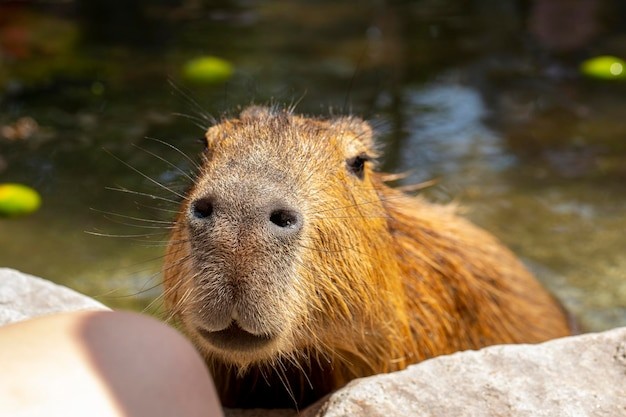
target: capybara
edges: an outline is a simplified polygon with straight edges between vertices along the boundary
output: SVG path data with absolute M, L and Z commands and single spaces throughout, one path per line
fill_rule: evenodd
M 533 343 L 570 334 L 568 319 L 558 302 L 540 285 L 513 254 L 489 234 L 455 214 L 453 207 L 433 204 L 386 186 L 385 175 L 374 171 L 377 154 L 369 124 L 355 117 L 339 117 L 327 120 L 300 116 L 285 108 L 248 107 L 237 118 L 226 119 L 208 129 L 202 167 L 179 212 L 167 251 L 164 272 L 166 305 L 207 360 L 223 404 L 230 407 L 304 407 L 355 378 L 404 369 L 407 365 L 439 355 L 501 343 Z

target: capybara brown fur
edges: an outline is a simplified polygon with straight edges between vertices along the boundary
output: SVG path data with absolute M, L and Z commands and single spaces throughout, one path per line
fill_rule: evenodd
M 376 152 L 369 124 L 353 116 L 325 120 L 300 116 L 282 108 L 249 107 L 236 118 L 223 120 L 206 131 L 207 148 L 199 174 L 182 205 L 167 250 L 164 274 L 166 306 L 206 358 L 223 404 L 230 407 L 303 407 L 358 377 L 400 370 L 413 363 L 439 355 L 501 343 L 533 343 L 571 334 L 564 310 L 511 253 L 491 235 L 458 216 L 452 207 L 433 204 L 386 186 L 385 175 L 374 171 Z

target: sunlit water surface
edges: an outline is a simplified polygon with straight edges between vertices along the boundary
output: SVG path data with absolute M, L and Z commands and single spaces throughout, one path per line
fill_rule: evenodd
M 321 115 L 351 112 L 372 120 L 386 153 L 382 166 L 387 171 L 411 171 L 406 183 L 437 180 L 437 184 L 423 192 L 435 201 L 459 203 L 465 215 L 500 238 L 522 258 L 590 331 L 626 325 L 626 88 L 621 84 L 584 80 L 576 71 L 576 59 L 547 58 L 528 46 L 523 14 L 514 8 L 469 8 L 450 1 L 446 7 L 424 4 L 394 8 L 371 5 L 358 12 L 340 2 L 319 3 L 314 7 L 304 2 L 279 7 L 277 2 L 242 3 L 226 2 L 223 8 L 152 10 L 151 19 L 126 24 L 146 25 L 145 34 L 129 29 L 114 35 L 87 10 L 77 14 L 70 1 L 56 8 L 19 7 L 11 10 L 26 29 L 54 28 L 51 44 L 53 59 L 32 55 L 0 61 L 0 125 L 11 126 L 22 117 L 33 117 L 40 127 L 32 137 L 20 141 L 0 137 L 0 182 L 18 181 L 37 188 L 45 199 L 41 211 L 29 217 L 0 221 L 0 264 L 51 279 L 92 296 L 113 307 L 159 312 L 161 258 L 176 205 L 162 199 L 180 199 L 154 182 L 165 184 L 179 194 L 189 185 L 179 170 L 193 172 L 193 164 L 161 139 L 193 157 L 201 152 L 202 129 L 186 116 L 198 117 L 198 107 L 215 116 L 253 102 L 296 103 L 298 112 Z M 179 77 L 184 61 L 201 54 L 216 54 L 233 62 L 237 72 L 229 84 L 212 87 L 194 86 Z M 620 33 L 609 39 L 622 46 Z

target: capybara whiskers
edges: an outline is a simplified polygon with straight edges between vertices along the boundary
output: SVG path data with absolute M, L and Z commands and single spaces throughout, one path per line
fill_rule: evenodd
M 152 200 L 157 200 L 173 204 L 174 205 L 179 205 L 181 201 L 177 200 L 173 200 L 160 196 L 142 192 L 137 191 L 128 189 L 123 187 L 105 187 L 106 190 L 119 192 L 124 193 L 131 194 L 135 196 L 144 197 L 148 198 Z
M 181 149 L 170 143 L 160 139 L 152 137 L 146 137 L 145 139 L 158 143 L 171 149 L 186 159 L 196 171 L 200 169 L 200 167 L 196 161 L 187 154 L 181 150 Z M 185 176 L 193 181 L 191 174 L 185 174 Z M 183 170 L 176 166 L 176 169 L 180 172 L 184 173 Z M 159 159 L 163 160 L 160 156 Z M 156 154 L 150 154 L 156 156 Z

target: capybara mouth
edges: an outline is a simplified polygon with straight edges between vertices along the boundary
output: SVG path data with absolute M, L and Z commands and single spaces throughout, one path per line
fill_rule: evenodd
M 235 322 L 225 329 L 218 331 L 209 331 L 199 327 L 198 332 L 211 344 L 220 349 L 224 349 L 246 351 L 256 350 L 265 346 L 272 342 L 273 337 L 268 335 L 256 335 L 244 330 Z

